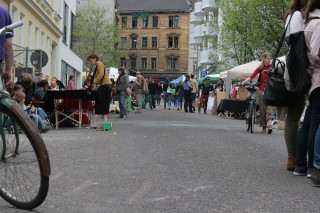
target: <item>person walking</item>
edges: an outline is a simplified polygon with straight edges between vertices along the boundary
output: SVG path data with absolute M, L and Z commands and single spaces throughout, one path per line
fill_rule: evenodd
M 149 95 L 149 101 L 150 101 L 149 105 L 151 110 L 156 108 L 156 101 L 157 87 L 158 85 L 151 77 L 150 82 L 148 85 Z
M 212 91 L 214 90 L 213 86 L 210 82 L 210 78 L 206 76 L 205 81 L 200 87 L 201 91 L 200 102 L 198 110 L 199 114 L 201 112 L 201 108 L 203 105 L 204 114 L 208 113 L 207 112 L 207 105 L 210 91 Z
M 268 74 L 264 71 L 270 70 L 271 66 L 271 54 L 267 52 L 264 52 L 262 56 L 262 61 L 260 66 L 256 68 L 252 74 L 246 79 L 242 82 L 242 85 L 244 85 L 248 82 L 255 78 L 258 74 L 260 75 L 259 80 L 259 89 L 257 93 L 260 112 L 260 127 L 262 127 L 262 133 L 266 133 L 271 134 L 272 132 L 272 107 L 268 106 L 265 105 L 263 101 L 263 95 L 268 78 Z
M 129 85 L 129 78 L 128 76 L 123 68 L 118 68 L 118 71 L 119 75 L 115 84 L 116 91 L 118 95 L 119 106 L 120 110 L 119 117 L 117 118 L 125 118 L 127 117 L 126 102 L 125 104 L 126 96 L 126 91 Z
M 190 82 L 192 86 L 191 97 L 192 106 L 192 110 L 195 111 L 195 104 L 197 96 L 199 93 L 198 87 L 198 83 L 196 79 L 193 77 L 195 77 L 193 73 L 191 75 Z
M 170 111 L 171 103 L 171 98 L 170 100 L 171 94 L 170 82 L 169 78 L 167 78 L 165 83 L 163 85 L 163 90 L 162 88 L 164 95 L 164 108 L 165 110 L 168 104 L 168 108 Z
M 105 122 L 109 121 L 107 116 L 109 113 L 110 102 L 111 94 L 111 82 L 110 80 L 104 64 L 100 61 L 98 56 L 94 53 L 91 53 L 87 58 L 87 62 L 88 60 L 91 64 L 96 65 L 95 70 L 93 74 L 93 78 L 94 78 L 92 86 L 92 90 L 97 92 L 97 97 L 95 100 L 95 109 L 94 120 L 92 123 L 91 128 L 93 129 L 97 129 L 97 123 L 99 116 L 103 115 L 103 121 Z
M 141 72 L 136 72 L 136 80 L 134 81 L 133 90 L 134 94 L 136 98 L 138 107 L 137 106 L 137 111 L 134 113 L 142 113 L 142 98 L 144 98 L 144 92 L 146 89 L 146 83 L 144 78 L 141 74 Z
M 287 171 L 294 171 L 296 164 L 297 138 L 298 134 L 299 120 L 303 112 L 305 103 L 305 94 L 299 94 L 295 105 L 289 106 L 287 108 L 287 114 L 285 118 L 285 122 L 284 135 L 288 156 L 287 161 Z M 303 30 L 304 24 L 304 20 L 306 16 L 306 11 L 308 3 L 308 0 L 292 0 L 287 13 L 285 26 L 288 26 L 286 33 L 286 39 L 292 34 L 297 32 Z M 290 17 L 291 18 L 290 25 L 289 23 Z M 295 174 L 298 175 L 297 171 Z
M 310 64 L 309 70 L 312 74 L 311 81 L 312 82 L 310 90 L 308 92 L 308 97 L 307 106 L 303 122 L 298 134 L 297 150 L 296 155 L 296 167 L 294 171 L 294 175 L 307 175 L 307 177 L 311 177 L 312 182 L 318 186 L 320 186 L 320 151 L 319 140 L 315 140 L 317 131 L 320 123 L 320 59 L 319 55 L 320 43 L 320 19 L 308 19 L 312 17 L 320 17 L 320 0 L 311 0 L 309 3 L 309 8 L 307 9 L 306 16 L 307 25 L 304 30 L 305 40 L 308 52 L 308 57 Z M 308 154 L 308 160 L 306 157 Z
M 184 104 L 184 108 L 185 112 L 195 113 L 194 112 L 192 107 L 191 92 L 193 88 L 190 82 L 190 77 L 191 76 L 187 75 L 185 80 L 182 85 L 183 86 L 184 94 L 185 103 Z M 189 111 L 188 109 L 189 107 Z

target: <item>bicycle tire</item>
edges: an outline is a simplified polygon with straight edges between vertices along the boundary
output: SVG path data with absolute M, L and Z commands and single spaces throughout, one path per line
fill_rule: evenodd
M 254 131 L 255 117 L 255 103 L 251 103 L 250 108 L 250 112 L 251 124 L 250 129 L 251 135 Z
M 251 109 L 252 103 L 250 102 L 248 107 L 248 111 L 247 124 L 247 130 L 248 132 L 251 131 L 252 124 L 252 120 Z
M 2 156 L 0 163 L 0 196 L 6 200 L 7 202 L 20 209 L 30 210 L 35 208 L 42 204 L 46 197 L 49 189 L 50 161 L 45 145 L 38 129 L 28 115 L 16 104 L 9 100 L 1 99 L 0 102 L 0 114 L 1 118 L 6 117 L 11 120 L 13 127 L 4 125 L 0 128 L 3 148 L 1 152 Z

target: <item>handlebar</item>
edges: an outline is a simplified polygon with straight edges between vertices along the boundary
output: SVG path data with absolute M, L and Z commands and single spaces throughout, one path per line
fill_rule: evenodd
M 258 86 L 256 83 L 249 83 L 244 85 L 243 86 L 249 91 L 254 91 L 260 88 Z
M 17 21 L 19 22 L 16 22 L 10 25 L 4 27 L 0 29 L 0 35 L 2 35 L 8 32 L 9 31 L 11 31 L 15 28 L 19 27 L 23 25 L 23 22 L 21 21 Z

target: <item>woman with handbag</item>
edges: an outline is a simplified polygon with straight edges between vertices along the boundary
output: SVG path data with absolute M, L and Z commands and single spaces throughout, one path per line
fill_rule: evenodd
M 105 68 L 105 66 L 100 60 L 99 62 L 99 58 L 94 52 L 93 54 L 89 55 L 87 59 L 91 64 L 96 65 L 96 67 L 93 75 L 94 81 L 93 79 L 92 90 L 97 92 L 96 93 L 95 104 L 94 120 L 91 125 L 92 130 L 93 129 L 97 129 L 97 122 L 99 115 L 103 115 L 103 121 L 106 122 L 108 121 L 107 115 L 109 114 L 110 101 L 111 93 L 111 82 L 109 79 L 108 73 Z
M 284 136 L 288 154 L 287 167 L 287 171 L 294 171 L 296 164 L 296 156 L 297 148 L 296 150 L 298 131 L 300 118 L 303 112 L 305 104 L 305 94 L 298 94 L 295 105 L 289 105 L 287 108 L 287 114 L 285 120 Z M 303 30 L 304 25 L 304 21 L 309 0 L 292 0 L 287 13 L 285 26 L 287 26 L 286 37 L 287 38 L 292 34 Z M 285 70 L 284 78 L 286 79 L 287 74 L 287 70 Z M 298 175 L 300 174 L 297 170 L 294 174 Z
M 262 61 L 260 66 L 256 68 L 252 74 L 246 79 L 242 82 L 242 85 L 246 85 L 245 84 L 253 79 L 259 74 L 259 81 L 258 79 L 259 85 L 259 89 L 257 93 L 258 102 L 256 103 L 259 105 L 260 115 L 260 125 L 262 128 L 262 133 L 266 133 L 271 134 L 272 132 L 272 107 L 270 106 L 266 106 L 263 101 L 263 95 L 266 84 L 268 79 L 268 74 L 264 71 L 267 71 L 271 69 L 271 54 L 267 52 L 264 52 L 262 56 Z

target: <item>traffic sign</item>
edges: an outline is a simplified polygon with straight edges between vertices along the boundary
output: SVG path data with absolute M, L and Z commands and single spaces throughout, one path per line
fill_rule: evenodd
M 203 78 L 207 75 L 207 71 L 201 71 L 201 77 Z

